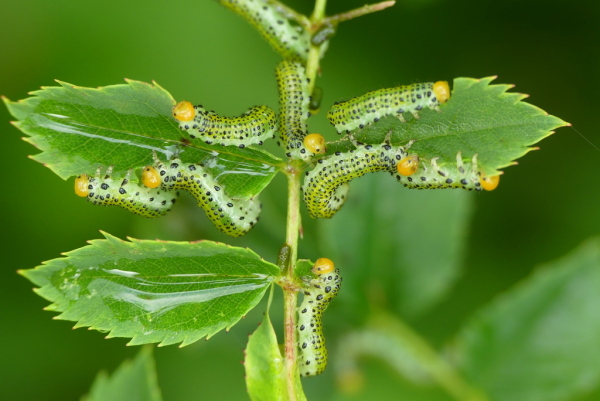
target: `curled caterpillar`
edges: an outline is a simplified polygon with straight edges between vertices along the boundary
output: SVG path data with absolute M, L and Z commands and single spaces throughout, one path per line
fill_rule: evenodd
M 210 173 L 199 164 L 183 163 L 179 158 L 163 163 L 154 154 L 155 164 L 144 168 L 142 174 L 141 185 L 130 181 L 131 170 L 125 178 L 116 180 L 111 177 L 113 167 L 109 167 L 103 176 L 99 168 L 94 178 L 83 174 L 75 179 L 75 193 L 98 205 L 117 205 L 137 214 L 147 217 L 157 217 L 166 214 L 175 202 L 178 195 L 177 189 L 185 189 L 195 197 L 199 206 L 203 208 L 208 218 L 224 233 L 236 237 L 246 234 L 258 222 L 261 206 L 257 198 L 249 200 L 235 200 L 228 196 L 224 188 L 215 181 Z
M 311 217 L 316 218 L 330 218 L 341 208 L 346 199 L 348 188 L 347 182 L 370 172 L 385 171 L 396 172 L 396 164 L 408 155 L 404 147 L 400 146 L 394 147 L 387 144 L 382 145 L 360 145 L 347 153 L 338 153 L 319 160 L 317 165 L 314 169 L 307 172 L 303 186 L 304 199 Z
M 356 144 L 357 148 L 345 153 L 338 152 L 333 155 L 320 159 L 314 169 L 307 172 L 303 185 L 304 199 L 311 218 L 330 218 L 342 207 L 347 197 L 348 187 L 348 182 L 367 173 L 381 171 L 387 171 L 396 177 L 407 188 L 429 189 L 458 188 L 470 190 L 493 190 L 497 185 L 500 176 L 484 177 L 478 167 L 477 156 L 473 156 L 470 163 L 464 163 L 461 152 L 457 152 L 456 165 L 438 165 L 437 158 L 426 161 L 419 159 L 415 154 L 408 155 L 407 150 L 413 142 L 409 142 L 406 146 L 393 146 L 388 144 L 376 145 Z
M 306 77 L 304 68 L 300 63 L 284 60 L 277 65 L 276 72 L 276 76 L 278 84 L 280 109 L 280 137 L 287 156 L 297 159 L 299 158 L 306 160 L 314 156 L 313 152 L 305 146 L 304 140 L 307 134 L 307 127 L 306 122 L 309 115 L 308 107 L 309 103 L 308 86 L 308 80 Z
M 262 145 L 265 140 L 275 137 L 275 132 L 277 128 L 277 121 L 275 112 L 267 106 L 254 106 L 240 116 L 231 118 L 220 116 L 213 111 L 207 111 L 201 105 L 193 106 L 189 101 L 181 101 L 173 107 L 173 116 L 179 123 L 179 128 L 188 132 L 192 140 L 198 138 L 208 144 L 219 144 L 223 146 L 237 146 L 241 148 L 255 144 Z
M 308 282 L 308 288 L 303 291 L 304 298 L 298 310 L 298 319 L 297 326 L 299 354 L 298 359 L 300 375 L 304 377 L 317 375 L 323 372 L 327 364 L 327 352 L 322 325 L 322 314 L 339 291 L 342 279 L 339 273 L 339 269 L 335 269 L 332 260 L 324 258 L 318 260 L 320 268 L 315 264 L 312 270 L 318 277 Z
M 293 25 L 290 21 L 276 5 L 267 0 L 219 0 L 223 5 L 237 13 L 259 31 L 259 32 L 276 51 L 286 59 L 303 60 L 307 59 L 310 46 L 310 35 L 302 27 Z
M 198 205 L 204 209 L 208 218 L 224 233 L 234 237 L 241 236 L 247 233 L 258 221 L 261 209 L 261 205 L 257 198 L 246 200 L 235 200 L 228 196 L 224 188 L 216 182 L 210 173 L 203 168 L 201 164 L 194 164 L 184 163 L 177 158 L 163 163 L 154 155 L 155 163 L 153 167 L 159 174 L 161 182 L 160 188 L 166 191 L 171 191 L 179 189 L 184 189 L 190 192 L 196 199 Z
M 327 114 L 327 118 L 339 133 L 349 132 L 357 128 L 363 128 L 385 116 L 395 115 L 404 123 L 403 112 L 410 112 L 418 119 L 418 112 L 425 107 L 439 111 L 439 105 L 444 103 L 450 98 L 450 89 L 447 82 L 443 81 L 432 83 L 420 83 L 373 91 L 347 101 L 335 103 Z
M 131 171 L 127 173 L 125 178 L 116 180 L 112 178 L 112 167 L 109 167 L 104 175 L 101 172 L 101 168 L 97 169 L 95 177 L 91 177 L 86 174 L 79 175 L 75 180 L 75 193 L 81 197 L 86 197 L 88 201 L 98 205 L 114 205 L 122 207 L 131 212 L 147 217 L 156 217 L 161 216 L 167 213 L 175 202 L 178 195 L 176 192 L 165 191 L 159 188 L 148 188 L 137 184 L 130 181 Z

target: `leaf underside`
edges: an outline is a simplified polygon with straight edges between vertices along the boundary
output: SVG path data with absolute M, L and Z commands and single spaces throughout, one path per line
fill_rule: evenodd
M 190 242 L 153 241 L 131 239 L 126 242 L 105 233 L 106 239 L 90 241 L 90 245 L 67 253 L 65 258 L 51 260 L 34 269 L 19 272 L 39 287 L 35 292 L 53 303 L 46 310 L 61 312 L 57 319 L 75 321 L 77 327 L 85 326 L 108 333 L 108 337 L 131 337 L 130 345 L 159 342 L 162 346 L 181 342 L 183 346 L 231 327 L 258 303 L 273 280 L 280 272 L 278 267 L 263 260 L 251 250 L 208 241 Z
M 186 163 L 202 163 L 222 186 L 226 186 L 228 194 L 235 198 L 249 198 L 257 195 L 270 181 L 276 173 L 281 160 L 264 151 L 254 148 L 240 148 L 229 146 L 210 146 L 200 141 L 191 142 L 187 132 L 180 130 L 171 113 L 175 101 L 169 93 L 157 84 L 149 84 L 137 81 L 127 80 L 127 84 L 116 85 L 98 88 L 82 88 L 59 81 L 60 87 L 46 87 L 31 93 L 31 97 L 15 102 L 4 99 L 9 111 L 18 121 L 14 124 L 29 137 L 24 139 L 43 151 L 32 158 L 43 164 L 64 179 L 84 173 L 91 175 L 100 167 L 114 166 L 115 177 L 124 176 L 129 169 L 139 170 L 145 166 L 154 164 L 152 156 L 154 150 L 163 162 L 176 155 Z
M 497 175 L 499 169 L 512 165 L 514 161 L 532 150 L 531 146 L 551 134 L 554 129 L 569 124 L 522 100 L 527 95 L 505 92 L 514 86 L 504 84 L 490 85 L 495 76 L 480 79 L 466 78 L 455 78 L 451 98 L 447 103 L 440 106 L 440 113 L 427 109 L 421 111 L 419 120 L 405 112 L 406 123 L 401 122 L 396 116 L 387 116 L 361 130 L 351 133 L 358 141 L 373 144 L 383 143 L 387 135 L 391 134 L 391 143 L 395 145 L 405 145 L 412 140 L 417 141 L 410 147 L 410 151 L 418 154 L 421 159 L 428 160 L 438 157 L 438 165 L 456 165 L 457 152 L 461 152 L 463 160 L 467 162 L 476 154 L 479 167 L 488 176 Z M 327 144 L 327 154 L 346 151 L 355 148 L 347 138 Z

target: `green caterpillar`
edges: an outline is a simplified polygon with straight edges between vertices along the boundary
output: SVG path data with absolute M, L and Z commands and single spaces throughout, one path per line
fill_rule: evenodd
M 438 165 L 439 158 L 434 158 L 428 161 L 421 160 L 415 153 L 409 155 L 407 151 L 414 142 L 410 141 L 406 146 L 394 146 L 387 144 L 375 145 L 355 144 L 356 148 L 346 153 L 337 153 L 319 160 L 317 165 L 314 169 L 307 172 L 303 185 L 304 199 L 310 216 L 314 218 L 330 218 L 341 208 L 347 197 L 348 183 L 353 179 L 371 172 L 386 171 L 393 175 L 406 187 L 410 188 L 425 189 L 460 188 L 470 190 L 491 190 L 496 189 L 500 176 L 486 177 L 479 169 L 476 155 L 472 157 L 471 163 L 463 163 L 461 151 L 457 153 L 456 165 Z
M 116 180 L 112 178 L 112 167 L 109 167 L 103 176 L 100 167 L 96 172 L 95 177 L 91 177 L 86 174 L 79 175 L 75 181 L 75 192 L 78 196 L 85 197 L 94 204 L 107 206 L 112 205 L 120 206 L 136 214 L 148 217 L 156 217 L 161 216 L 170 211 L 172 206 L 176 201 L 178 194 L 158 188 L 148 188 L 137 184 L 130 181 L 131 171 L 127 173 L 125 178 Z
M 299 374 L 304 377 L 317 375 L 323 372 L 327 364 L 327 352 L 322 325 L 322 314 L 339 291 L 342 279 L 339 273 L 339 269 L 335 269 L 332 261 L 326 258 L 322 258 L 317 260 L 312 270 L 318 276 L 308 283 L 309 289 L 304 290 L 304 298 L 298 310 L 298 318 L 297 327 L 299 356 L 298 354 Z
M 395 115 L 404 123 L 403 112 L 410 112 L 418 119 L 418 112 L 426 107 L 439 111 L 439 105 L 444 103 L 450 98 L 450 89 L 447 82 L 443 81 L 432 83 L 420 83 L 373 91 L 347 101 L 335 103 L 327 114 L 327 118 L 339 133 L 349 132 L 357 128 L 361 129 L 385 116 Z
M 200 164 L 194 164 L 184 163 L 177 158 L 163 163 L 154 154 L 155 164 L 144 168 L 141 181 L 143 186 L 131 183 L 129 179 L 130 172 L 124 180 L 115 180 L 111 177 L 112 167 L 108 169 L 105 175 L 101 174 L 99 169 L 95 177 L 90 177 L 85 174 L 80 175 L 75 181 L 75 191 L 77 195 L 84 197 L 95 204 L 120 206 L 134 213 L 147 217 L 156 217 L 166 214 L 174 203 L 178 195 L 177 190 L 182 189 L 189 191 L 196 199 L 199 206 L 203 208 L 208 218 L 224 233 L 234 237 L 246 234 L 258 221 L 261 208 L 260 203 L 257 198 L 249 200 L 235 200 L 228 196 L 225 191 Z
M 251 108 L 241 116 L 232 118 L 220 116 L 213 111 L 206 111 L 201 105 L 195 106 L 187 101 L 181 101 L 173 107 L 173 116 L 179 123 L 179 128 L 187 131 L 192 140 L 199 138 L 207 144 L 219 144 L 223 146 L 237 146 L 241 148 L 255 144 L 262 145 L 265 139 L 274 138 L 277 128 L 277 121 L 275 112 L 267 106 L 256 106 Z
M 309 107 L 310 97 L 308 93 L 308 80 L 306 76 L 304 67 L 300 64 L 296 62 L 284 60 L 278 64 L 276 71 L 276 75 L 279 91 L 280 115 L 280 137 L 288 157 L 299 159 L 307 160 L 313 157 L 317 153 L 325 153 L 324 140 L 323 138 L 320 146 L 313 143 L 314 135 L 318 135 L 322 138 L 319 134 L 313 134 L 306 143 L 307 133 L 307 126 L 306 122 L 309 116 Z
M 357 145 L 357 148 L 346 153 L 338 153 L 318 160 L 318 164 L 314 169 L 307 172 L 303 185 L 304 199 L 311 217 L 316 218 L 330 218 L 341 208 L 346 199 L 348 188 L 347 183 L 353 179 L 361 176 L 370 172 L 383 171 L 395 172 L 396 164 L 408 155 L 404 147 L 393 147 L 387 144 L 381 145 Z
M 477 154 L 473 156 L 470 163 L 464 163 L 462 157 L 462 153 L 458 152 L 456 158 L 456 165 L 439 166 L 437 162 L 438 158 L 433 158 L 428 162 L 420 161 L 417 155 L 412 155 L 402 160 L 397 166 L 395 176 L 405 187 L 421 189 L 431 189 L 460 188 L 470 190 L 485 190 L 489 191 L 493 190 L 498 186 L 499 180 L 499 175 L 488 177 L 481 172 L 478 166 L 477 159 Z
M 221 4 L 234 11 L 251 24 L 276 51 L 286 59 L 307 61 L 310 45 L 310 35 L 301 26 L 293 26 L 288 18 L 284 16 L 283 11 L 270 1 L 266 0 L 220 0 Z

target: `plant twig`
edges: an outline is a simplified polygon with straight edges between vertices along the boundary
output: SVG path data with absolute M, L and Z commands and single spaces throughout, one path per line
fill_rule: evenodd
M 361 16 L 383 10 L 383 9 L 391 7 L 395 4 L 395 0 L 388 1 L 384 1 L 379 3 L 369 5 L 365 5 L 359 8 L 338 14 L 325 18 L 324 23 L 329 23 L 333 25 L 337 25 L 341 22 L 356 18 Z

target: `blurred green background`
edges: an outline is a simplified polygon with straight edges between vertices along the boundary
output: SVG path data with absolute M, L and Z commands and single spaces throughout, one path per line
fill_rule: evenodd
M 533 0 L 480 1 L 473 0 L 403 0 L 389 10 L 342 24 L 322 64 L 322 76 L 317 84 L 324 89 L 323 106 L 375 89 L 420 81 L 498 75 L 497 83 L 513 83 L 518 91 L 532 95 L 527 101 L 573 124 L 541 142 L 540 149 L 519 160 L 519 166 L 507 168 L 497 191 L 470 195 L 475 205 L 461 276 L 442 304 L 408 321 L 435 346 L 442 345 L 477 308 L 530 273 L 537 264 L 557 258 L 600 231 L 599 199 L 600 141 L 597 124 L 600 60 L 600 5 L 599 1 Z M 158 82 L 176 98 L 204 104 L 226 115 L 238 115 L 256 103 L 277 107 L 277 94 L 273 71 L 280 58 L 248 24 L 213 0 L 115 1 L 22 0 L 0 4 L 0 93 L 15 101 L 26 97 L 29 91 L 54 84 L 53 79 L 90 87 L 123 83 L 123 78 Z M 5 108 L 0 106 L 1 155 L 8 169 L 19 180 L 4 180 L 4 201 L 0 211 L 3 230 L 1 279 L 0 400 L 71 400 L 86 392 L 99 369 L 112 369 L 137 350 L 125 347 L 125 339 L 104 340 L 100 332 L 72 329 L 72 322 L 52 321 L 53 314 L 42 310 L 48 303 L 31 292 L 31 283 L 14 273 L 84 245 L 104 230 L 119 237 L 180 240 L 209 238 L 250 247 L 272 262 L 284 238 L 285 182 L 280 176 L 261 196 L 264 209 L 260 224 L 246 238 L 231 240 L 211 229 L 203 213 L 189 202 L 161 220 L 147 220 L 118 209 L 94 207 L 72 194 L 72 179 L 66 183 L 41 165 L 25 158 L 37 150 L 19 138 L 24 135 L 9 124 L 11 118 Z M 257 326 L 264 308 L 260 306 L 230 331 L 182 349 L 173 346 L 156 350 L 159 379 L 166 400 L 246 399 L 241 361 L 248 334 Z M 398 377 L 381 362 L 367 361 L 367 387 L 381 393 L 369 392 L 369 399 L 396 399 L 403 390 L 407 400 L 446 400 L 439 390 L 414 387 Z M 306 221 L 300 257 L 314 258 L 328 254 L 316 222 Z M 347 399 L 335 394 L 331 370 L 320 377 L 304 381 L 310 399 Z M 322 112 L 309 122 L 312 131 L 323 133 L 329 141 L 338 138 Z M 328 14 L 364 5 L 362 0 L 329 0 Z M 285 3 L 307 14 L 312 10 L 312 1 L 290 0 Z M 326 325 L 343 327 L 347 324 L 330 312 Z M 275 327 L 281 326 L 280 309 L 272 308 Z M 584 399 L 600 399 L 600 392 Z M 352 315 L 348 309 L 337 316 Z M 330 343 L 335 344 L 335 328 Z

